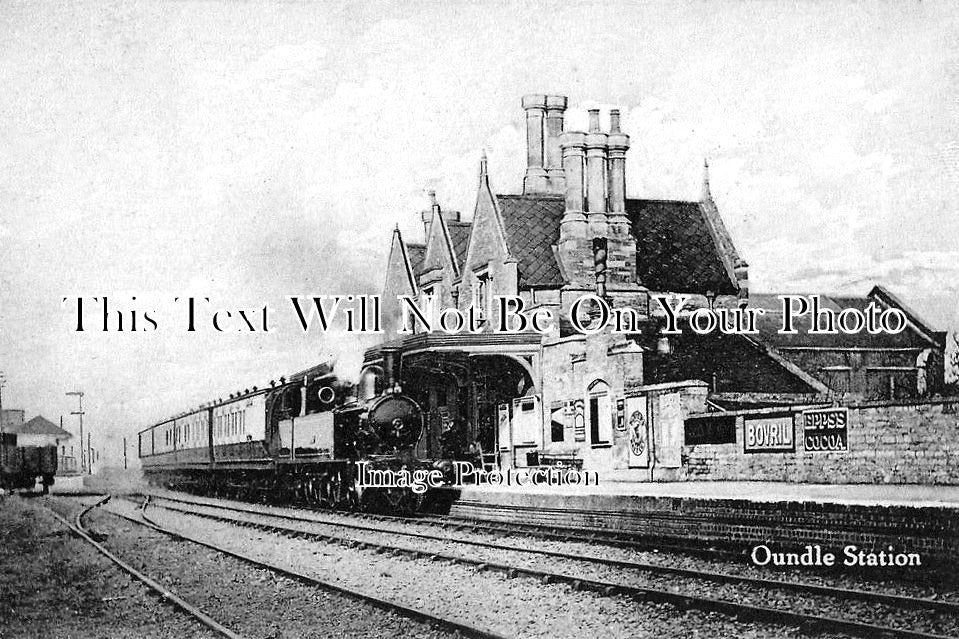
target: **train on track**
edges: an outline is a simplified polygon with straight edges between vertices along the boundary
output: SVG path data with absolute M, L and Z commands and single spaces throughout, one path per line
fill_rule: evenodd
M 19 446 L 16 433 L 0 433 L 0 489 L 6 490 L 23 489 L 34 489 L 39 477 L 41 481 L 43 494 L 47 494 L 58 468 L 57 446 L 53 445 L 47 446 Z
M 370 373 L 356 385 L 339 380 L 330 364 L 322 364 L 260 389 L 255 387 L 157 423 L 139 432 L 138 451 L 145 477 L 151 484 L 194 493 L 269 503 L 292 503 L 317 507 L 409 512 L 416 510 L 422 497 L 405 487 L 364 488 L 358 480 L 358 462 L 366 462 L 366 468 L 410 473 L 434 468 L 436 460 L 423 459 L 416 449 L 424 430 L 423 413 L 415 401 L 401 393 L 398 385 L 398 358 L 389 357 L 383 373 Z

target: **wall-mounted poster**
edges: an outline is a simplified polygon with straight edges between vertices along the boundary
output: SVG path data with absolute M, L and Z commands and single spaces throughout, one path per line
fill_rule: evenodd
M 805 452 L 823 452 L 848 451 L 848 408 L 832 408 L 806 411 L 802 414 L 803 424 L 804 446 Z
M 574 407 L 574 438 L 576 442 L 586 442 L 585 412 L 585 404 L 583 400 L 576 400 Z
M 681 450 L 683 442 L 684 421 L 682 411 L 681 395 L 677 393 L 667 393 L 659 396 L 659 411 L 655 417 L 653 427 L 659 432 L 661 445 L 657 446 L 656 458 L 659 465 L 670 468 L 678 468 L 681 464 Z
M 768 415 L 757 418 L 745 418 L 744 423 L 744 440 L 743 444 L 745 453 L 795 452 L 794 423 L 792 412 L 775 415 Z
M 498 443 L 501 451 L 509 451 L 511 443 L 510 420 L 510 405 L 505 403 L 498 406 Z
M 626 414 L 626 427 L 629 438 L 629 444 L 628 467 L 633 468 L 649 468 L 649 437 L 648 404 L 646 396 L 627 398 L 625 410 Z

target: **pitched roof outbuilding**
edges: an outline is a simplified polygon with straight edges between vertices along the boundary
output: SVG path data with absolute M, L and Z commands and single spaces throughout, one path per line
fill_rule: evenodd
M 43 417 L 39 415 L 24 423 L 16 426 L 7 426 L 4 431 L 19 434 L 41 435 L 45 434 L 54 435 L 61 438 L 68 438 L 73 436 L 70 433 L 62 429 Z

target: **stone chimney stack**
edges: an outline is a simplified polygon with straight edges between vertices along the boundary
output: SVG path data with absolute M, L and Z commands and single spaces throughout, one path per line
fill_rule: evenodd
M 531 94 L 522 97 L 522 106 L 526 113 L 527 137 L 527 156 L 528 160 L 526 173 L 524 181 L 524 194 L 549 192 L 549 183 L 544 165 L 544 120 L 547 103 L 547 96 L 540 94 Z
M 564 132 L 561 137 L 562 158 L 566 182 L 565 197 L 565 211 L 561 226 L 561 232 L 566 233 L 573 228 L 570 226 L 582 224 L 584 228 L 571 234 L 585 236 L 585 222 L 584 157 L 586 145 L 585 134 L 581 132 Z
M 589 129 L 585 138 L 586 148 L 586 180 L 588 219 L 590 227 L 595 235 L 602 236 L 606 233 L 607 211 L 606 192 L 607 182 L 606 173 L 608 136 L 600 130 L 600 117 L 599 109 L 589 109 Z
M 560 194 L 565 193 L 565 173 L 563 165 L 561 142 L 561 138 L 564 128 L 564 115 L 568 101 L 566 96 L 546 95 L 546 111 L 545 130 L 546 134 L 545 147 L 545 160 L 544 164 L 547 174 L 550 192 Z
M 565 187 L 562 191 L 565 195 L 565 207 L 560 226 L 560 237 L 556 248 L 570 291 L 597 290 L 603 294 L 640 294 L 642 288 L 636 277 L 637 246 L 626 210 L 625 179 L 625 157 L 630 138 L 621 131 L 619 110 L 613 110 L 610 115 L 610 134 L 601 131 L 599 109 L 590 109 L 588 132 L 564 131 L 559 136 Z M 548 106 L 555 98 L 559 107 L 558 96 L 546 96 Z M 546 123 L 551 136 L 556 130 L 554 124 Z M 557 185 L 549 172 L 553 189 Z
M 629 221 L 626 215 L 625 203 L 626 199 L 625 162 L 626 153 L 629 148 L 629 136 L 621 132 L 619 109 L 612 109 L 610 113 L 610 131 L 608 139 L 608 204 L 610 229 L 614 234 L 629 233 Z

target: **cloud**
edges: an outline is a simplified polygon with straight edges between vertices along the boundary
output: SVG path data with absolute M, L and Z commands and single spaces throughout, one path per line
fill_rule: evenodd
M 860 174 L 878 172 L 888 179 L 905 169 L 895 167 L 893 158 L 886 154 L 879 152 L 875 152 L 863 155 L 857 153 L 847 139 L 836 135 L 819 148 L 809 154 L 809 166 L 817 173 L 820 178 L 837 179 Z
M 287 88 L 292 88 L 295 83 L 308 79 L 321 67 L 327 56 L 328 48 L 313 40 L 297 44 L 286 44 L 275 46 L 259 57 L 250 67 L 249 78 L 255 82 L 273 82 L 283 85 Z

